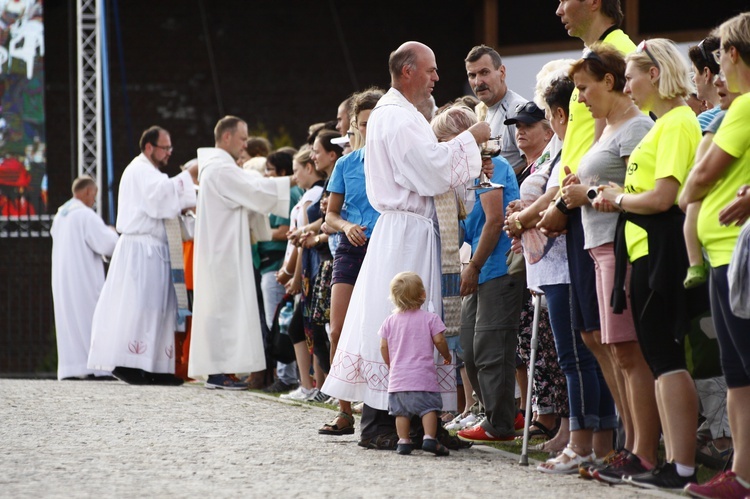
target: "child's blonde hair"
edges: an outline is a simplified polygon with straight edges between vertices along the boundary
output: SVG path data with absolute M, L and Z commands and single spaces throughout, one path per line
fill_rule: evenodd
M 390 287 L 390 299 L 396 306 L 397 312 L 419 309 L 425 301 L 425 289 L 422 281 L 419 275 L 413 272 L 408 271 L 399 273 L 391 280 Z

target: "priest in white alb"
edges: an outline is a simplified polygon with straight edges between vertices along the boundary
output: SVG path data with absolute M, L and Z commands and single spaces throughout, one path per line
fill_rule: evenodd
M 91 349 L 88 362 L 89 368 L 113 371 L 114 376 L 130 384 L 147 384 L 180 385 L 182 380 L 174 376 L 175 360 L 174 334 L 177 320 L 177 301 L 173 283 L 165 220 L 177 218 L 182 211 L 195 206 L 196 195 L 190 170 L 171 178 L 159 170 L 166 166 L 173 149 L 169 133 L 160 127 L 151 127 L 144 132 L 140 141 L 141 153 L 124 170 L 119 187 L 118 210 L 116 226 L 121 235 L 114 252 L 108 275 L 94 314 Z
M 479 176 L 482 164 L 478 144 L 487 141 L 491 131 L 486 123 L 478 123 L 449 142 L 439 143 L 426 119 L 415 107 L 429 99 L 438 76 L 434 54 L 430 48 L 418 42 L 407 42 L 391 54 L 389 61 L 392 88 L 381 98 L 369 117 L 367 133 L 368 149 L 365 159 L 366 188 L 369 201 L 381 215 L 374 228 L 367 252 L 352 297 L 334 359 L 322 391 L 334 397 L 350 401 L 361 400 L 365 403 L 362 420 L 361 445 L 382 448 L 395 447 L 395 441 L 378 439 L 384 435 L 395 435 L 394 421 L 385 412 L 388 407 L 388 369 L 380 355 L 380 339 L 376 332 L 395 306 L 388 299 L 390 279 L 400 271 L 415 271 L 423 280 L 427 296 L 426 307 L 440 315 L 442 310 L 440 248 L 434 197 Z M 455 375 L 447 370 L 438 368 L 438 379 L 443 396 L 444 410 L 455 407 Z
M 91 369 L 87 367 L 91 337 L 92 320 L 97 302 L 105 280 L 103 257 L 111 257 L 119 237 L 114 228 L 106 225 L 102 219 L 92 208 L 96 200 L 98 188 L 94 180 L 88 176 L 82 176 L 75 179 L 72 186 L 73 197 L 61 206 L 56 213 L 50 232 L 53 240 L 52 255 L 52 285 L 58 358 L 58 379 L 109 376 L 109 371 Z
M 205 388 L 235 390 L 247 389 L 248 385 L 238 380 L 235 375 L 260 371 L 266 368 L 265 353 L 259 314 L 251 249 L 251 237 L 257 240 L 270 239 L 270 230 L 266 215 L 271 213 L 285 218 L 289 216 L 290 177 L 265 178 L 254 175 L 237 166 L 236 161 L 244 147 L 248 137 L 247 124 L 238 117 L 228 116 L 220 119 L 215 128 L 215 148 L 198 148 L 200 194 L 198 201 L 194 246 L 194 292 L 193 315 L 188 374 L 192 378 L 206 378 Z

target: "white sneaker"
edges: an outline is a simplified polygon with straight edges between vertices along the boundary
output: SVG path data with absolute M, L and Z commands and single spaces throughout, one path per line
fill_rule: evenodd
M 485 418 L 484 414 L 476 415 L 472 413 L 462 420 L 461 420 L 460 424 L 462 425 L 462 429 L 470 428 L 482 423 Z
M 460 414 L 457 416 L 452 420 L 444 424 L 444 428 L 447 430 L 459 430 L 464 428 L 460 426 L 460 422 L 463 418 L 464 417 Z
M 300 385 L 298 388 L 289 393 L 280 395 L 280 399 L 299 401 L 307 401 L 310 397 L 315 395 L 317 389 L 306 389 Z

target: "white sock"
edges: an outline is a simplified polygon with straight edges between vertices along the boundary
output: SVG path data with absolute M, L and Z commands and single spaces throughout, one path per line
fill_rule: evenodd
M 695 472 L 695 467 L 691 467 L 680 464 L 676 462 L 675 461 L 676 470 L 679 476 L 684 477 L 688 477 L 692 476 Z
M 436 438 L 430 435 L 425 434 L 423 438 L 423 440 L 433 440 Z
M 410 444 L 412 443 L 411 439 L 404 439 L 400 438 L 397 443 L 398 444 Z

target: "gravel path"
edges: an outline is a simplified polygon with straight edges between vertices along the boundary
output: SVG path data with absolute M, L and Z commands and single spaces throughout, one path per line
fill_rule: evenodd
M 452 452 L 450 457 L 438 458 L 417 450 L 410 456 L 400 456 L 393 452 L 366 450 L 356 446 L 357 436 L 335 437 L 317 435 L 317 427 L 333 418 L 333 411 L 317 407 L 283 402 L 276 398 L 252 392 L 225 392 L 205 389 L 195 384 L 175 388 L 130 386 L 120 382 L 16 380 L 0 379 L 0 496 L 16 498 L 47 497 L 329 497 L 514 497 L 523 498 L 568 497 L 583 498 L 676 497 L 669 493 L 643 491 L 627 486 L 608 487 L 569 476 L 548 476 L 517 464 L 518 456 L 482 446 Z

